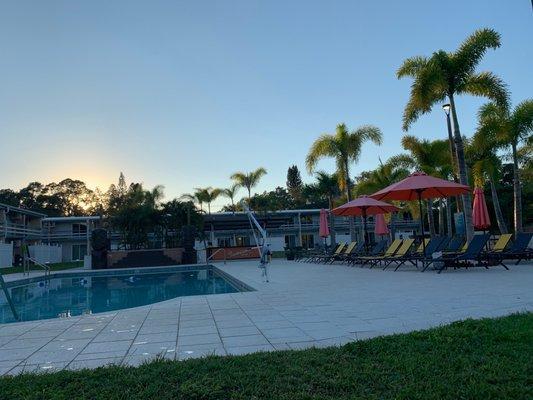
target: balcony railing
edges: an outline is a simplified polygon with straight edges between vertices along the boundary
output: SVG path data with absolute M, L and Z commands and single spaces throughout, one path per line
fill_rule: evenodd
M 28 227 L 27 225 L 14 223 L 7 223 L 0 222 L 0 235 L 9 238 L 23 238 L 27 237 L 32 238 L 38 238 L 41 236 L 42 232 L 40 228 Z

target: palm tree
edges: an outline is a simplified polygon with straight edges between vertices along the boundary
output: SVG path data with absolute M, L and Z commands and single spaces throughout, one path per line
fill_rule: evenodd
M 382 134 L 379 128 L 371 125 L 362 126 L 351 132 L 349 132 L 345 124 L 338 124 L 334 134 L 323 134 L 313 143 L 308 153 L 306 160 L 306 166 L 309 173 L 312 173 L 319 160 L 326 157 L 334 158 L 336 162 L 336 171 L 339 182 L 340 189 L 346 192 L 347 201 L 351 201 L 350 164 L 357 162 L 360 156 L 362 147 L 365 142 L 370 141 L 378 145 L 382 144 Z M 355 240 L 355 234 L 353 218 L 350 218 L 350 233 L 352 240 Z
M 235 212 L 236 208 L 234 202 L 235 197 L 240 187 L 238 184 L 233 184 L 230 188 L 222 189 L 221 194 L 226 197 L 230 199 L 232 211 Z
M 247 189 L 248 195 L 248 206 L 250 206 L 251 196 L 251 189 L 255 187 L 259 182 L 262 177 L 268 173 L 264 168 L 260 167 L 254 171 L 246 173 L 242 172 L 237 172 L 231 175 L 230 179 L 232 179 L 238 187 L 243 187 Z
M 208 205 L 208 214 L 211 214 L 211 203 L 221 194 L 222 190 L 220 189 L 209 187 L 205 187 L 207 188 L 195 188 L 196 192 L 199 194 L 199 198 Z
M 522 215 L 521 188 L 519 168 L 519 158 L 518 147 L 521 142 L 531 140 L 529 135 L 533 130 L 533 100 L 525 100 L 517 105 L 514 110 L 510 110 L 507 106 L 503 106 L 493 102 L 488 103 L 481 107 L 479 114 L 479 126 L 476 133 L 486 138 L 493 137 L 500 147 L 511 148 L 511 154 L 513 162 L 513 191 L 514 213 L 514 223 L 515 233 L 522 232 Z
M 490 72 L 477 73 L 475 69 L 488 49 L 497 49 L 500 45 L 500 35 L 492 29 L 480 29 L 467 38 L 455 52 L 437 51 L 430 57 L 418 56 L 406 59 L 397 72 L 397 78 L 409 76 L 414 79 L 411 89 L 410 98 L 404 110 L 403 123 L 403 128 L 406 132 L 411 124 L 417 120 L 420 115 L 430 112 L 433 107 L 448 98 L 450 105 L 454 131 L 454 145 L 460 183 L 468 186 L 468 175 L 464 152 L 464 145 L 459 126 L 455 103 L 455 95 L 467 94 L 487 97 L 504 106 L 508 103 L 508 93 L 504 84 L 499 77 Z M 472 204 L 470 195 L 462 195 L 468 241 L 473 237 L 472 212 Z
M 402 147 L 410 153 L 408 154 L 403 154 L 392 157 L 389 161 L 390 163 L 403 166 L 405 168 L 413 168 L 424 172 L 429 175 L 438 176 L 445 179 L 449 177 L 452 172 L 452 168 L 448 154 L 449 143 L 445 140 L 436 140 L 430 141 L 426 139 L 418 139 L 416 136 L 406 135 L 401 139 Z M 433 200 L 428 198 L 428 217 L 430 233 L 433 237 L 436 233 L 435 228 L 435 222 L 433 212 Z M 441 232 L 444 225 L 441 216 L 440 227 Z M 448 210 L 449 220 L 451 225 L 451 214 Z M 441 209 L 438 214 L 442 216 Z
M 197 203 L 200 207 L 200 211 L 203 212 L 203 205 L 206 201 L 205 192 L 201 189 L 196 188 L 194 193 L 192 194 L 183 194 L 180 198 L 180 199 L 188 201 L 192 203 L 192 204 Z

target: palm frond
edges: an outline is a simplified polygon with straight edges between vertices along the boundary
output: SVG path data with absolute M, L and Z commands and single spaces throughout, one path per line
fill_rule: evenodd
M 415 56 L 404 60 L 403 64 L 399 67 L 396 73 L 398 79 L 408 76 L 412 77 L 416 77 L 422 68 L 423 69 L 427 64 L 428 60 L 425 56 Z
M 306 160 L 306 167 L 309 173 L 313 172 L 314 169 L 319 160 L 325 157 L 336 157 L 335 144 L 335 138 L 331 135 L 327 134 L 323 134 L 317 139 L 313 143 L 307 155 Z
M 456 88 L 456 92 L 460 94 L 467 93 L 476 96 L 486 97 L 496 102 L 498 106 L 505 109 L 508 107 L 509 95 L 506 85 L 498 76 L 490 72 L 480 72 L 482 73 L 472 74 Z
M 403 129 L 407 131 L 410 125 L 418 119 L 420 115 L 430 112 L 434 104 L 445 99 L 448 87 L 443 70 L 440 67 L 436 62 L 428 62 L 425 67 L 419 71 L 411 87 L 411 92 L 409 100 L 405 108 L 403 118 Z
M 463 79 L 474 73 L 476 66 L 478 65 L 488 49 L 495 49 L 500 47 L 500 34 L 493 29 L 485 28 L 476 31 L 472 34 L 464 41 L 456 52 L 452 56 L 455 71 L 459 80 Z
M 533 132 L 533 100 L 529 99 L 518 104 L 513 111 L 511 118 L 511 124 L 514 130 L 520 138 L 528 140 L 528 134 Z

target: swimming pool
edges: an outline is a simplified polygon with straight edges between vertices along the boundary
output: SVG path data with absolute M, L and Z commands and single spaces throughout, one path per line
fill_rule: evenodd
M 73 316 L 91 313 L 98 313 L 123 309 L 150 304 L 182 296 L 203 295 L 222 293 L 232 293 L 253 290 L 241 282 L 214 267 L 209 266 L 199 267 L 190 267 L 121 270 L 113 271 L 88 271 L 84 273 L 63 273 L 51 275 L 48 279 L 36 278 L 13 282 L 7 284 L 10 293 L 21 321 L 26 321 Z M 16 322 L 4 294 L 0 290 L 0 323 Z

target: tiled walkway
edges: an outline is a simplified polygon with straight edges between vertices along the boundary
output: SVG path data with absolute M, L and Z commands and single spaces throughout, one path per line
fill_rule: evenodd
M 384 334 L 422 329 L 469 317 L 489 317 L 533 309 L 533 265 L 513 266 L 509 272 L 499 268 L 488 270 L 451 271 L 438 275 L 433 272 L 402 271 L 398 272 L 275 261 L 271 268 L 271 283 L 262 283 L 255 262 L 239 262 L 217 266 L 256 289 L 252 292 L 178 298 L 157 304 L 117 312 L 70 318 L 0 325 L 0 374 L 15 374 L 25 370 L 50 371 L 63 368 L 75 369 L 115 363 L 135 365 L 159 355 L 170 359 L 183 359 L 211 354 L 241 354 L 262 350 L 289 349 L 335 345 Z

